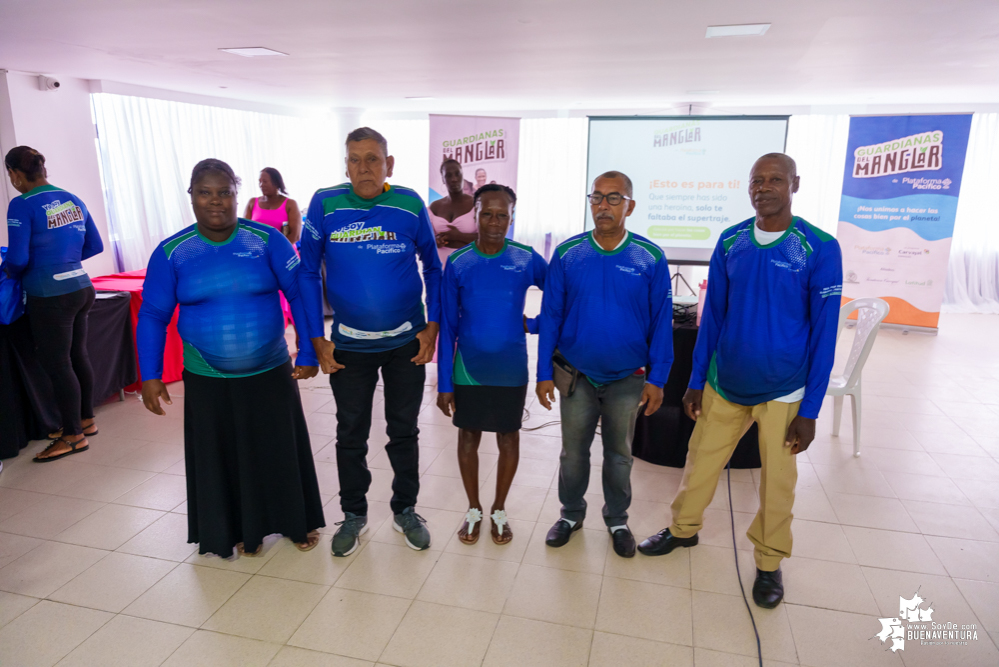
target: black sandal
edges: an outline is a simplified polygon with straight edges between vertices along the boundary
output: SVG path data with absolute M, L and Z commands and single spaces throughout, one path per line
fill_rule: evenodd
M 86 437 L 74 442 L 66 440 L 60 437 L 52 440 L 49 445 L 41 454 L 43 454 L 47 451 L 55 446 L 58 442 L 62 442 L 70 446 L 70 450 L 54 456 L 39 458 L 40 455 L 33 458 L 33 462 L 48 462 L 53 461 L 78 453 L 89 450 L 89 443 Z

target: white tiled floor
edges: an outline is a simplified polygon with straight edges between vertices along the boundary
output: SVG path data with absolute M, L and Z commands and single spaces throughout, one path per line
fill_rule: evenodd
M 756 647 L 736 577 L 725 480 L 707 514 L 700 546 L 661 558 L 619 559 L 601 528 L 599 474 L 587 495 L 593 512 L 584 529 L 559 551 L 544 546 L 544 533 L 558 515 L 556 477 L 559 442 L 557 425 L 523 434 L 521 467 L 508 503 L 515 540 L 501 548 L 485 537 L 469 548 L 454 537 L 466 504 L 454 455 L 455 431 L 434 407 L 435 388 L 428 385 L 421 421 L 421 511 L 435 536 L 432 550 L 419 553 L 406 548 L 388 523 L 391 479 L 379 396 L 371 438 L 371 529 L 357 552 L 344 560 L 329 556 L 328 542 L 338 520 L 334 404 L 324 377 L 302 384 L 328 524 L 318 549 L 303 555 L 284 539 L 268 539 L 263 557 L 226 561 L 201 557 L 186 540 L 185 487 L 183 475 L 182 384 L 171 387 L 175 402 L 164 419 L 147 414 L 135 397 L 99 408 L 100 431 L 90 452 L 42 467 L 29 460 L 45 443 L 34 443 L 0 473 L 0 666 L 71 665 L 407 666 L 754 665 Z M 767 665 L 999 665 L 999 370 L 999 317 L 944 315 L 937 338 L 883 330 L 865 372 L 863 456 L 853 459 L 848 415 L 839 438 L 831 437 L 831 405 L 823 411 L 815 444 L 800 457 L 793 558 L 785 563 L 786 603 L 771 612 L 753 607 Z M 968 646 L 923 647 L 912 641 L 895 654 L 875 639 L 880 617 L 897 615 L 897 598 L 917 592 L 934 607 L 934 621 L 977 625 L 979 638 Z M 640 538 L 664 526 L 680 472 L 635 461 L 631 525 Z M 751 546 L 744 535 L 755 510 L 758 472 L 732 471 L 732 488 L 740 568 L 748 592 L 754 573 Z M 481 467 L 483 503 L 491 502 L 497 451 L 490 436 L 485 437 Z M 529 427 L 556 419 L 532 404 Z

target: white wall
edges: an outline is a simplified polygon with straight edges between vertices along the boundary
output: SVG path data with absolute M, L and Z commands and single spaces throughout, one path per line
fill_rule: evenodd
M 53 91 L 39 91 L 36 75 L 8 72 L 0 75 L 0 148 L 5 153 L 16 145 L 29 145 L 45 155 L 49 182 L 82 198 L 87 206 L 104 242 L 105 252 L 83 263 L 91 277 L 113 273 L 115 268 L 109 234 L 96 143 L 95 127 L 92 119 L 89 81 L 60 77 L 61 88 Z M 2 225 L 0 245 L 6 245 L 7 236 L 6 225 Z M 8 200 L 17 194 L 7 183 Z

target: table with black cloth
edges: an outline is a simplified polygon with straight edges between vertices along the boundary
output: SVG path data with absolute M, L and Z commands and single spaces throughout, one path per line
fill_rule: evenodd
M 688 442 L 694 428 L 694 421 L 685 416 L 682 401 L 691 374 L 693 354 L 698 328 L 691 326 L 676 326 L 673 331 L 674 361 L 667 381 L 664 385 L 663 403 L 658 411 L 647 417 L 641 411 L 637 420 L 632 448 L 634 456 L 651 463 L 670 467 L 683 468 L 688 450 Z M 759 453 L 757 427 L 755 422 L 738 444 L 731 459 L 731 468 L 759 468 L 761 464 Z
M 30 326 L 30 311 L 8 326 L 0 325 L 0 439 L 0 459 L 14 456 L 32 440 L 44 439 L 48 433 L 61 427 L 52 386 L 38 359 Z M 94 373 L 94 401 L 99 404 L 137 380 L 137 373 L 129 310 L 130 298 L 127 292 L 99 292 L 89 315 L 87 347 Z

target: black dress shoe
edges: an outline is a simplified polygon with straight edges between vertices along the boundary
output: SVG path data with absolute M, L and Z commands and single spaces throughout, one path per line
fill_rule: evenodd
M 616 554 L 624 558 L 630 558 L 634 557 L 636 550 L 636 542 L 634 536 L 628 527 L 616 530 L 611 533 L 612 537 L 613 547 Z
M 782 574 L 780 569 L 772 572 L 767 572 L 757 569 L 757 573 L 752 592 L 754 601 L 757 606 L 769 609 L 775 608 L 782 600 L 784 594 L 784 590 L 782 580 Z
M 569 540 L 572 533 L 581 529 L 583 521 L 577 521 L 573 527 L 564 519 L 559 519 L 548 532 L 546 538 L 546 545 L 553 547 L 563 547 Z
M 696 534 L 688 538 L 680 538 L 673 536 L 667 528 L 648 538 L 638 545 L 637 549 L 644 554 L 650 556 L 656 556 L 665 555 L 679 547 L 691 547 L 698 544 L 698 535 Z

